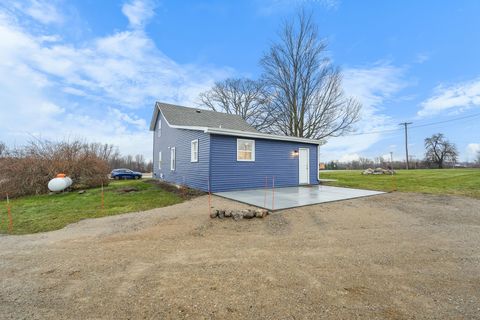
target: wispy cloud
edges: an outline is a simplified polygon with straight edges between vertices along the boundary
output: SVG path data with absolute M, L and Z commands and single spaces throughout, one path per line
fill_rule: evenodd
M 357 132 L 367 132 L 385 130 L 396 128 L 397 124 L 392 122 L 391 118 L 383 113 L 383 108 L 385 104 L 404 88 L 408 83 L 405 79 L 404 74 L 405 72 L 403 68 L 395 66 L 387 62 L 380 62 L 371 66 L 352 68 L 348 68 L 344 70 L 344 87 L 348 95 L 352 96 L 362 103 L 361 120 L 356 124 Z M 368 134 L 370 135 L 347 136 L 330 139 L 326 145 L 322 149 L 322 157 L 327 160 L 342 159 L 353 159 L 358 158 L 360 153 L 366 150 L 382 139 L 385 136 L 381 134 Z
M 178 63 L 164 54 L 142 28 L 153 15 L 150 4 L 135 0 L 125 4 L 122 9 L 129 20 L 129 27 L 106 36 L 90 39 L 75 43 L 64 40 L 61 34 L 56 33 L 47 27 L 31 28 L 36 23 L 50 23 L 46 20 L 40 21 L 39 15 L 26 20 L 24 12 L 0 7 L 0 86 L 1 116 L 0 136 L 10 143 L 21 143 L 33 135 L 40 135 L 46 138 L 80 137 L 119 145 L 123 152 L 142 153 L 147 157 L 151 155 L 150 144 L 151 136 L 146 125 L 149 120 L 135 116 L 134 109 L 148 115 L 156 99 L 184 104 L 193 104 L 199 93 L 212 85 L 214 81 L 230 75 L 231 69 Z M 22 10 L 33 2 L 21 3 Z M 61 17 L 61 11 L 55 6 L 56 11 Z
M 26 0 L 22 1 L 16 1 L 6 2 L 0 5 L 0 9 L 2 6 L 10 11 L 18 14 L 20 13 L 42 24 L 49 25 L 54 24 L 58 25 L 64 23 L 65 17 L 58 8 L 59 4 L 58 1 L 52 0 L 48 1 L 42 0 Z
M 432 96 L 420 104 L 421 109 L 418 111 L 417 115 L 421 117 L 435 115 L 444 111 L 455 111 L 460 112 L 475 106 L 480 106 L 480 78 L 478 78 L 473 80 L 449 86 L 440 85 L 435 88 Z
M 32 0 L 26 8 L 25 11 L 32 17 L 38 21 L 45 24 L 49 24 L 53 23 L 60 24 L 64 22 L 63 16 L 52 3 L 52 1 Z
M 131 28 L 143 28 L 149 21 L 154 15 L 155 4 L 149 0 L 145 1 L 139 0 L 135 0 L 125 3 L 122 7 L 122 11 L 124 15 L 128 18 Z
M 416 57 L 415 58 L 414 62 L 420 64 L 421 64 L 428 61 L 430 59 L 430 55 L 426 53 L 422 52 L 423 53 L 418 53 Z

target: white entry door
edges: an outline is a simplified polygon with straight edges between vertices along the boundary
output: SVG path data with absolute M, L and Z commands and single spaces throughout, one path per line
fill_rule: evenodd
M 298 156 L 299 162 L 299 184 L 308 184 L 310 183 L 309 174 L 309 149 L 307 148 L 299 148 L 299 158 Z

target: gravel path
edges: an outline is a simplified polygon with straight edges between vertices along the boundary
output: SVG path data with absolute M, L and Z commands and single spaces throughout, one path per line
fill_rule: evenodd
M 480 318 L 480 200 L 457 197 L 397 193 L 281 211 L 265 218 L 241 221 L 208 219 L 206 197 L 200 197 L 178 205 L 142 212 L 82 221 L 54 232 L 23 236 L 0 236 L 0 319 L 128 319 L 145 318 L 168 319 L 186 318 L 191 319 L 314 319 L 323 318 L 336 319 L 359 318 L 367 319 Z M 247 206 L 214 197 L 213 204 L 216 208 L 243 208 Z

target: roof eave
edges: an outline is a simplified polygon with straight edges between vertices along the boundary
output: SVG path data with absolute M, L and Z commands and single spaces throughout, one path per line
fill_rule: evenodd
M 154 131 L 155 130 L 156 120 L 158 117 L 158 113 L 159 115 L 160 110 L 157 104 L 159 103 L 157 101 L 155 104 L 154 111 L 152 115 L 152 117 L 150 125 L 150 131 Z
M 224 129 L 218 128 L 205 128 L 204 132 L 206 133 L 224 135 L 236 136 L 256 138 L 271 140 L 288 141 L 304 143 L 320 145 L 324 144 L 324 141 L 297 137 L 285 136 L 274 135 L 262 133 L 241 131 L 237 130 Z

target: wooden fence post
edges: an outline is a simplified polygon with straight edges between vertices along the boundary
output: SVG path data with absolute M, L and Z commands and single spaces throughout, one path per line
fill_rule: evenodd
M 13 230 L 13 218 L 12 218 L 10 205 L 9 198 L 8 194 L 7 193 L 7 212 L 9 220 L 8 228 L 8 232 L 11 233 Z
M 274 209 L 274 201 L 275 185 L 275 176 L 272 176 L 272 212 Z
M 101 208 L 103 212 L 104 206 L 104 186 L 102 182 L 101 189 Z
M 265 176 L 265 180 L 264 193 L 264 208 L 266 208 L 267 190 L 267 178 L 268 180 L 267 176 Z
M 209 216 L 211 216 L 211 193 L 210 178 L 208 178 L 208 203 L 209 209 L 208 213 L 209 211 Z

